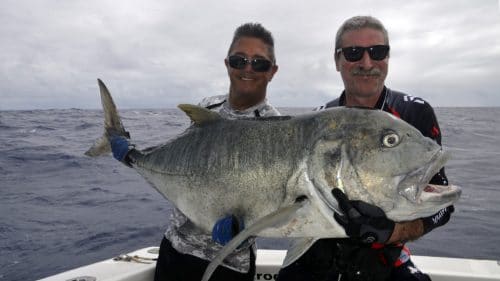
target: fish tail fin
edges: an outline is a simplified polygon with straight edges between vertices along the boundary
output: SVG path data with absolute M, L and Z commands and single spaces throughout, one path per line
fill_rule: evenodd
M 86 151 L 85 155 L 93 157 L 109 153 L 111 152 L 111 148 L 109 142 L 109 136 L 112 135 L 123 136 L 129 139 L 130 137 L 129 133 L 125 129 L 123 125 L 115 104 L 112 98 L 110 93 L 104 83 L 99 79 L 97 79 L 100 90 L 101 102 L 103 107 L 104 119 L 104 132 L 103 136 L 96 140 L 93 146 Z

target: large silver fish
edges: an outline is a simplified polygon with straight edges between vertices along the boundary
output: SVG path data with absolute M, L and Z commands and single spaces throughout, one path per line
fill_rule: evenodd
M 460 189 L 454 186 L 437 186 L 425 189 L 431 177 L 447 162 L 448 155 L 433 141 L 405 122 L 383 111 L 342 107 L 294 117 L 283 117 L 231 120 L 223 119 L 218 113 L 192 105 L 178 105 L 191 118 L 192 124 L 184 133 L 162 145 L 141 151 L 134 151 L 131 155 L 133 168 L 198 226 L 209 233 L 215 222 L 222 217 L 232 214 L 242 218 L 248 228 L 231 242 L 225 250 L 229 251 L 250 235 L 269 237 L 294 237 L 307 239 L 304 248 L 317 238 L 336 237 L 346 237 L 345 231 L 335 220 L 333 215 L 339 208 L 330 191 L 336 187 L 342 189 L 351 200 L 360 200 L 379 206 L 393 221 L 406 221 L 431 215 L 457 201 L 460 195 Z M 108 153 L 110 149 L 107 137 L 111 134 L 127 135 L 112 99 L 105 85 L 98 79 L 105 119 L 105 135 L 85 154 L 92 156 Z M 300 255 L 300 250 L 293 259 Z

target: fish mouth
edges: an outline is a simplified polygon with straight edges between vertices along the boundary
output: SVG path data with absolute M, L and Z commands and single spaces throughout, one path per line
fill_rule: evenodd
M 453 185 L 436 185 L 428 184 L 424 189 L 421 194 L 421 201 L 426 202 L 439 202 L 443 201 L 443 198 L 448 199 L 452 201 L 461 196 L 461 191 L 460 187 Z
M 429 182 L 432 178 L 444 165 L 451 155 L 441 149 L 435 153 L 427 163 L 427 164 L 412 171 L 405 176 L 403 178 L 400 182 L 398 188 L 398 193 L 411 202 L 416 204 L 420 204 L 424 201 L 428 201 L 432 196 L 429 194 L 442 194 L 450 186 L 446 185 L 433 185 L 430 188 Z

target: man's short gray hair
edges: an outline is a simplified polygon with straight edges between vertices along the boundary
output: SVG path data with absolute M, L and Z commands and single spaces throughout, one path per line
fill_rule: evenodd
M 346 20 L 341 26 L 337 32 L 335 42 L 335 50 L 336 50 L 342 47 L 342 36 L 347 32 L 364 28 L 371 28 L 382 32 L 384 39 L 386 45 L 389 45 L 389 40 L 387 31 L 381 22 L 381 21 L 374 17 L 370 16 L 356 16 Z

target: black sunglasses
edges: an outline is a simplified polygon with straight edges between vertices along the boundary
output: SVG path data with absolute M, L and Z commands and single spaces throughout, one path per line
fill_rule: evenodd
M 244 69 L 247 64 L 250 64 L 253 71 L 258 72 L 266 72 L 271 68 L 272 64 L 272 62 L 266 59 L 262 58 L 258 58 L 248 59 L 242 56 L 238 55 L 232 55 L 228 57 L 228 62 L 230 67 L 237 69 Z
M 343 53 L 346 60 L 350 62 L 355 62 L 361 60 L 365 51 L 366 50 L 372 60 L 377 60 L 377 61 L 385 59 L 388 56 L 390 48 L 388 45 L 373 45 L 375 46 L 364 47 L 354 46 L 342 48 L 337 49 L 336 52 L 338 55 L 341 51 Z

